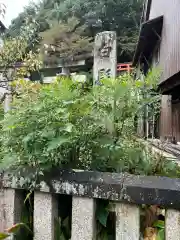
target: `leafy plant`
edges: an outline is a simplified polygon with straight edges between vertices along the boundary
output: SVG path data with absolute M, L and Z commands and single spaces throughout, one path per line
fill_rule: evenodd
M 2 240 L 7 238 L 11 235 L 4 233 L 0 233 L 0 240 Z
M 109 201 L 101 200 L 97 200 L 96 215 L 96 239 L 99 240 L 110 240 L 114 239 L 115 229 L 114 230 L 115 222 L 115 218 L 113 218 L 113 214 L 111 211 L 111 203 L 110 205 Z
M 30 24 L 25 25 L 20 28 L 20 33 L 18 36 L 9 38 L 4 38 L 3 41 L 3 45 L 0 50 L 0 62 L 1 70 L 3 70 L 3 73 L 7 73 L 5 72 L 10 69 L 13 70 L 13 74 L 11 79 L 11 81 L 15 80 L 13 77 L 24 77 L 24 72 L 26 75 L 28 71 L 32 71 L 37 69 L 40 67 L 41 63 L 38 52 L 34 51 L 32 51 L 29 47 L 30 41 L 32 41 L 34 31 L 36 30 L 36 24 L 35 22 Z M 7 77 L 7 74 L 4 76 Z
M 41 84 L 23 81 L 15 81 L 12 86 L 18 89 L 18 96 L 14 98 L 12 109 L 1 122 L 1 131 L 0 138 L 1 148 L 0 152 L 1 162 L 0 167 L 17 170 L 24 169 L 29 166 L 37 168 L 37 173 L 42 174 L 46 170 L 50 170 L 53 166 L 62 167 L 91 170 L 122 172 L 128 172 L 133 174 L 160 175 L 170 176 L 174 177 L 179 176 L 179 168 L 176 164 L 161 157 L 155 156 L 147 148 L 142 141 L 139 140 L 136 134 L 136 129 L 134 125 L 136 117 L 141 115 L 146 105 L 158 111 L 160 95 L 154 91 L 158 77 L 157 73 L 151 72 L 143 81 L 135 80 L 130 75 L 123 75 L 116 79 L 104 79 L 101 86 L 95 86 L 85 91 L 82 84 L 74 82 L 66 78 L 57 78 L 55 82 L 50 85 L 41 85 Z M 107 202 L 101 202 L 97 210 L 98 232 L 97 236 L 100 239 L 109 239 L 113 236 L 112 231 L 109 231 L 108 222 L 110 215 Z M 60 218 L 55 220 L 57 239 L 70 239 L 69 219 Z M 158 228 L 158 236 L 162 240 L 164 229 L 156 225 L 152 230 Z M 35 187 L 35 179 L 29 179 Z
M 157 236 L 156 240 L 165 240 L 165 222 L 161 220 L 156 221 L 153 225 L 153 227 L 157 228 L 158 230 Z
M 59 217 L 58 219 L 55 219 L 55 240 L 69 240 L 71 236 L 71 232 L 70 225 L 69 217 L 68 217 L 63 220 Z
M 107 201 L 101 201 L 99 205 L 98 203 L 97 210 L 97 219 L 102 226 L 106 227 L 107 223 L 107 221 L 109 213 L 109 208 L 108 210 L 109 202 Z
M 13 226 L 5 230 L 5 233 L 0 233 L 0 240 L 6 239 L 11 236 L 13 236 L 17 234 L 18 234 L 18 232 L 22 229 L 24 229 L 32 234 L 33 234 L 31 230 L 26 224 L 22 223 L 18 223 L 14 225 Z
M 32 51 L 30 48 L 30 42 L 32 45 L 32 37 L 34 30 L 35 32 L 36 24 L 34 23 L 27 26 L 23 26 L 20 30 L 20 34 L 12 39 L 12 37 L 8 38 L 4 38 L 3 45 L 0 49 L 0 58 L 1 80 L 0 84 L 1 90 L 1 102 L 5 101 L 4 108 L 5 112 L 9 111 L 11 103 L 12 95 L 16 93 L 16 89 L 11 85 L 14 80 L 20 79 L 29 76 L 31 71 L 39 70 L 41 63 L 40 56 L 38 51 Z
M 128 172 L 134 174 L 177 176 L 179 174 L 177 165 L 164 159 L 162 160 L 151 153 L 142 142 L 137 139 L 136 132 L 134 125 L 136 116 L 141 114 L 145 106 L 158 104 L 160 96 L 152 91 L 152 86 L 156 87 L 157 74 L 150 73 L 142 83 L 139 79 L 136 81 L 128 75 L 123 75 L 115 80 L 108 79 L 104 79 L 102 86 L 96 86 L 85 92 L 81 84 L 73 82 L 69 79 L 57 79 L 52 85 L 43 85 L 32 83 L 18 82 L 19 96 L 14 99 L 12 112 L 11 110 L 1 122 L 2 127 L 0 139 L 1 141 L 1 167 L 13 167 L 14 169 L 25 168 L 28 166 L 35 167 L 40 171 L 50 169 L 54 166 L 76 168 L 91 170 L 118 172 Z M 141 97 L 145 92 L 149 93 L 146 98 Z

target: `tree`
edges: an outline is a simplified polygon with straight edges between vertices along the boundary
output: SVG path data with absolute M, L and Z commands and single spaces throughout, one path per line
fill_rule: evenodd
M 26 8 L 22 14 L 24 19 L 34 16 L 33 17 L 39 24 L 39 28 L 38 32 L 45 31 L 51 27 L 49 23 L 52 21 L 56 21 L 60 22 L 65 21 L 67 22 L 69 18 L 76 17 L 80 21 L 81 25 L 86 24 L 86 36 L 90 37 L 94 37 L 97 32 L 107 30 L 112 30 L 117 32 L 118 40 L 118 53 L 119 61 L 128 61 L 132 59 L 132 55 L 134 50 L 137 39 L 140 19 L 142 7 L 142 0 L 90 0 L 92 1 L 84 0 L 44 0 L 35 6 L 34 6 L 36 14 L 32 13 L 34 12 L 29 13 Z M 23 23 L 22 22 L 22 15 L 18 15 L 20 16 L 12 22 L 9 30 L 9 34 L 13 34 L 15 29 L 17 31 Z
M 37 11 L 38 13 L 38 5 L 32 2 L 30 2 L 28 6 L 24 8 L 24 11 L 19 14 L 18 17 L 13 20 L 12 20 L 11 24 L 7 30 L 5 36 L 8 37 L 15 37 L 19 35 L 21 30 L 23 26 L 27 26 L 27 22 L 32 22 L 33 19 L 35 22 L 36 18 L 35 18 Z
M 55 63 L 71 61 L 78 59 L 81 59 L 81 57 L 91 54 L 92 50 L 92 48 L 91 39 L 85 36 L 83 36 L 85 28 L 85 26 L 81 25 L 77 18 L 71 18 L 69 19 L 68 19 L 67 23 L 57 22 L 52 22 L 51 28 L 41 34 L 42 38 L 42 44 L 41 46 L 44 57 L 45 63 L 50 64 L 55 64 Z
M 117 32 L 118 40 L 118 45 L 119 55 L 131 59 L 137 39 L 141 14 L 142 1 L 138 0 L 131 1 L 123 0 L 94 0 L 90 1 L 78 0 L 74 1 L 70 0 L 64 0 L 66 1 L 61 1 L 57 8 L 59 18 L 63 19 L 67 19 L 68 17 L 75 16 L 82 21 L 82 23 L 86 22 L 89 27 L 90 34 L 94 37 L 97 31 L 104 31 L 108 30 Z M 53 9 L 52 13 L 55 11 Z
M 5 100 L 5 113 L 10 109 L 10 103 L 12 100 L 12 93 L 17 89 L 12 87 L 12 82 L 20 78 L 24 78 L 29 72 L 40 68 L 41 63 L 40 58 L 38 52 L 33 52 L 30 48 L 30 43 L 32 43 L 32 38 L 34 34 L 36 23 L 26 26 L 22 26 L 20 30 L 20 34 L 15 37 L 5 38 L 2 46 L 0 50 L 0 68 L 1 76 L 0 87 L 5 89 L 1 97 L 1 101 Z

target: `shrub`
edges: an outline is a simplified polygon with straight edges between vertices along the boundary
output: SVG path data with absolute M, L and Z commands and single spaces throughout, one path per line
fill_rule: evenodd
M 136 129 L 134 126 L 136 116 L 140 116 L 144 108 L 147 104 L 151 107 L 158 106 L 160 96 L 151 89 L 156 87 L 157 78 L 157 74 L 151 72 L 144 81 L 135 80 L 128 75 L 124 75 L 114 80 L 108 79 L 104 79 L 102 85 L 93 87 L 86 92 L 82 84 L 75 83 L 68 79 L 59 79 L 50 85 L 44 85 L 22 82 L 18 84 L 19 96 L 14 99 L 12 109 L 1 122 L 2 128 L 0 136 L 1 144 L 1 167 L 10 167 L 16 169 L 23 168 L 28 166 L 35 167 L 42 171 L 54 167 L 63 167 L 90 170 L 108 171 L 119 172 L 123 171 L 135 174 L 169 174 L 174 172 L 176 166 L 169 162 L 163 160 L 159 166 L 160 160 L 147 151 L 142 143 L 137 140 Z M 146 94 L 146 98 L 143 98 L 144 94 Z

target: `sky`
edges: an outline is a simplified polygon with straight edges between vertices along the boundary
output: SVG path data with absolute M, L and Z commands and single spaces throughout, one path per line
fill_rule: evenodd
M 30 0 L 0 0 L 0 2 L 3 2 L 6 6 L 7 10 L 6 8 L 6 14 L 4 19 L 2 19 L 2 21 L 5 25 L 7 28 L 10 24 L 12 19 L 13 19 L 17 17 L 19 13 L 23 11 L 23 7 L 27 5 L 28 4 Z

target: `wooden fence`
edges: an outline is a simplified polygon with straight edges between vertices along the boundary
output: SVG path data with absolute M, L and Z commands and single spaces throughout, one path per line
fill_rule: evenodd
M 50 173 L 41 177 L 34 193 L 34 212 L 33 216 L 34 228 L 34 240 L 54 240 L 54 219 L 58 213 L 58 195 L 72 195 L 72 236 L 71 240 L 93 240 L 96 232 L 95 219 L 96 203 L 97 199 L 108 199 L 115 203 L 116 225 L 116 240 L 140 240 L 140 215 L 139 206 L 143 204 L 164 206 L 166 210 L 165 225 L 165 240 L 180 240 L 180 179 L 173 179 L 162 177 L 157 177 L 137 176 L 125 174 L 107 173 L 77 171 L 55 170 Z M 1 214 L 0 219 L 0 228 L 4 229 L 20 221 L 20 217 L 24 200 L 21 195 L 23 186 L 23 178 L 15 178 L 8 174 L 2 178 L 2 189 L 0 197 Z

